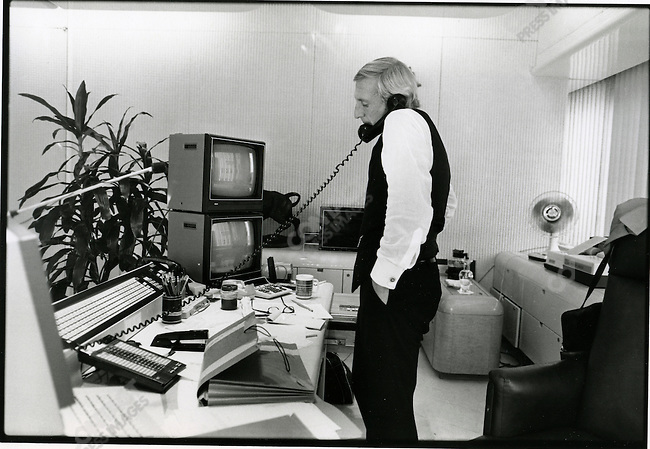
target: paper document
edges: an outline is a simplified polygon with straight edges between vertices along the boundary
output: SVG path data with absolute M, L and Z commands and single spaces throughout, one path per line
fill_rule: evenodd
M 303 315 L 283 313 L 272 319 L 269 316 L 268 323 L 276 324 L 297 325 L 303 326 L 308 329 L 317 330 L 322 329 L 326 321 L 326 320 Z
M 159 394 L 130 390 L 123 387 L 98 387 L 96 388 L 75 388 L 73 392 L 75 400 L 74 404 L 61 410 L 66 435 L 75 437 L 96 438 L 96 443 L 100 443 L 100 439 L 107 439 L 119 437 L 131 438 L 154 437 L 168 437 L 164 427 L 160 426 L 162 416 L 157 416 L 162 411 L 161 398 Z

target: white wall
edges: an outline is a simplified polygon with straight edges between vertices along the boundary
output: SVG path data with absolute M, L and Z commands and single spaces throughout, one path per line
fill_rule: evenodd
M 448 256 L 453 248 L 462 248 L 479 261 L 479 278 L 489 269 L 496 252 L 546 246 L 546 239 L 528 224 L 527 211 L 530 202 L 541 192 L 558 189 L 567 87 L 566 79 L 534 77 L 529 70 L 535 63 L 537 40 L 518 38 L 518 33 L 537 15 L 537 8 L 460 8 L 461 16 L 485 18 L 453 18 L 445 6 L 393 6 L 376 9 L 361 6 L 294 4 L 145 4 L 72 2 L 64 9 L 11 8 L 9 170 L 8 208 L 15 208 L 22 191 L 60 163 L 50 157 L 43 161 L 39 151 L 48 143 L 52 129 L 31 119 L 47 111 L 16 94 L 25 91 L 42 96 L 60 107 L 65 103 L 63 84 L 73 91 L 84 79 L 95 102 L 107 94 L 118 93 L 98 118 L 118 122 L 125 108 L 152 113 L 153 118 L 138 118 L 132 139 L 152 144 L 174 132 L 206 132 L 257 139 L 267 142 L 265 189 L 300 192 L 305 201 L 356 143 L 352 77 L 364 63 L 379 56 L 394 55 L 409 64 L 420 79 L 423 108 L 429 112 L 439 128 L 451 160 L 453 184 L 461 200 L 457 215 L 440 237 L 441 257 Z M 370 147 L 366 144 L 300 218 L 316 230 L 318 205 L 362 206 Z M 167 148 L 164 144 L 157 155 L 165 160 Z

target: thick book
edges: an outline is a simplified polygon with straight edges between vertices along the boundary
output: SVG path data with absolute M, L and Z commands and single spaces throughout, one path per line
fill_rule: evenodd
M 216 405 L 285 402 L 299 401 L 304 402 L 315 401 L 315 387 L 310 379 L 296 345 L 292 344 L 267 341 L 258 344 L 258 350 L 201 383 L 198 394 L 201 405 Z

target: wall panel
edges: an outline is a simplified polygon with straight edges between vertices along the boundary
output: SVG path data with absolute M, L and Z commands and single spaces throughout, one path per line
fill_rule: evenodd
M 472 258 L 485 259 L 502 250 L 524 250 L 547 245 L 547 239 L 529 224 L 528 210 L 531 203 L 540 193 L 557 188 L 562 150 L 562 136 L 565 100 L 564 82 L 560 80 L 534 78 L 527 70 L 534 58 L 535 44 L 527 41 L 505 40 L 476 40 L 449 38 L 443 44 L 439 130 L 448 151 L 452 168 L 452 182 L 460 199 L 457 214 L 441 235 L 441 252 L 449 255 L 454 248 L 465 249 Z
M 54 148 L 41 157 L 42 150 L 51 140 L 54 126 L 43 122 L 33 122 L 34 117 L 45 115 L 47 109 L 33 101 L 18 95 L 20 93 L 28 93 L 40 96 L 51 102 L 65 112 L 67 98 L 65 90 L 62 86 L 66 86 L 67 48 L 67 32 L 57 17 L 50 15 L 50 26 L 44 28 L 38 13 L 31 23 L 20 19 L 27 11 L 17 10 L 19 25 L 11 27 L 9 53 L 11 57 L 9 65 L 9 78 L 6 85 L 9 107 L 7 145 L 8 150 L 7 171 L 8 175 L 7 206 L 9 210 L 18 209 L 18 200 L 30 186 L 37 182 L 50 171 L 55 171 L 64 160 L 65 154 L 61 148 Z M 47 195 L 40 195 L 29 201 L 26 206 L 41 200 Z M 21 219 L 27 219 L 31 214 L 25 214 Z

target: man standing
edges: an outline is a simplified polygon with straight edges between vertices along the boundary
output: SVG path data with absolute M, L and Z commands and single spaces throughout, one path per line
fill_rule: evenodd
M 441 294 L 438 266 L 435 259 L 438 249 L 436 238 L 443 228 L 446 216 L 451 216 L 456 204 L 456 197 L 450 185 L 450 169 L 445 148 L 432 121 L 426 113 L 418 109 L 417 82 L 413 73 L 405 64 L 394 58 L 381 58 L 364 65 L 355 76 L 355 116 L 364 122 L 362 139 L 367 142 L 380 135 L 372 151 L 363 221 L 353 280 L 353 291 L 360 286 L 360 307 L 358 312 L 352 375 L 354 392 L 366 427 L 366 439 L 374 441 L 414 441 L 417 437 L 413 406 L 413 396 L 417 379 L 417 366 L 420 342 L 437 309 Z

